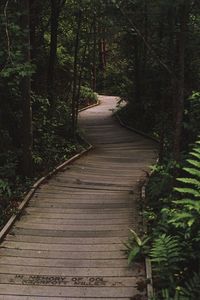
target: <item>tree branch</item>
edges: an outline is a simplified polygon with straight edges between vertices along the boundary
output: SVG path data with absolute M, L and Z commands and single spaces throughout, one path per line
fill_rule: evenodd
M 148 42 L 141 32 L 133 22 L 123 9 L 118 5 L 112 0 L 112 1 L 120 11 L 123 16 L 127 19 L 132 28 L 142 40 L 144 44 L 149 51 L 151 53 L 152 53 L 155 58 L 162 67 L 163 68 L 167 71 L 167 73 L 174 77 L 176 77 L 175 76 L 172 70 L 163 62 L 155 51 Z
M 11 51 L 11 46 L 9 33 L 8 24 L 7 10 L 8 8 L 9 0 L 7 0 L 4 7 L 4 15 L 6 23 L 5 24 L 6 28 L 5 29 L 7 40 L 7 45 L 8 57 L 8 61 L 12 62 Z

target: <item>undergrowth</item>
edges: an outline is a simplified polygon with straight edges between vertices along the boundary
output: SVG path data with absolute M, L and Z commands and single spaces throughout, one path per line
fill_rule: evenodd
M 132 235 L 132 241 L 129 241 L 129 263 L 134 260 L 142 256 L 147 255 L 151 259 L 153 273 L 155 294 L 153 300 L 193 300 L 200 299 L 200 255 L 199 251 L 200 247 L 200 140 L 198 140 L 193 147 L 180 170 L 181 177 L 176 178 L 176 182 L 174 185 L 173 175 L 174 165 L 171 161 L 164 165 L 158 165 L 154 167 L 152 176 L 151 176 L 146 190 L 147 194 L 147 205 L 144 214 L 148 227 L 148 237 L 144 236 L 141 240 L 136 234 Z M 145 247 L 138 247 L 138 240 L 140 245 L 145 245 Z
M 71 125 L 69 122 L 70 118 L 70 109 L 66 102 L 58 99 L 53 113 L 49 114 L 49 101 L 45 98 L 32 93 L 33 125 L 33 136 L 34 140 L 33 151 L 33 166 L 34 172 L 32 178 L 24 178 L 21 174 L 21 159 L 22 153 L 17 144 L 14 146 L 7 130 L 0 130 L 1 139 L 0 144 L 0 229 L 14 212 L 15 213 L 20 202 L 26 193 L 37 179 L 45 175 L 54 168 L 74 155 L 80 152 L 87 146 L 79 136 L 79 132 L 76 141 L 70 137 Z M 81 103 L 82 107 L 86 107 L 92 102 L 97 101 L 97 95 L 93 93 L 88 87 L 82 87 L 81 92 Z

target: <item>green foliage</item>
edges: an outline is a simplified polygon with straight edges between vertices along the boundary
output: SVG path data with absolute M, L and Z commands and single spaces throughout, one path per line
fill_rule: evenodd
M 0 180 L 0 198 L 5 197 L 7 198 L 11 196 L 12 192 L 11 194 L 11 190 L 8 182 L 1 179 Z
M 189 298 L 184 296 L 180 294 L 181 288 L 179 287 L 177 287 L 175 291 L 175 295 L 174 293 L 172 294 L 169 289 L 162 289 L 160 294 L 158 295 L 160 296 L 155 296 L 150 300 L 192 300 Z
M 172 285 L 174 281 L 174 277 L 179 270 L 179 263 L 183 260 L 182 256 L 182 252 L 183 250 L 179 240 L 176 236 L 172 236 L 164 234 L 162 234 L 154 240 L 153 243 L 150 253 L 151 260 L 153 264 L 153 267 L 155 274 L 156 277 L 159 277 L 159 280 L 167 286 L 169 281 L 170 281 L 171 286 Z
M 131 235 L 127 243 L 125 243 L 126 249 L 127 247 L 128 257 L 128 264 L 130 264 L 136 260 L 143 258 L 147 254 L 148 250 L 148 246 L 147 246 L 149 239 L 149 238 L 145 236 L 141 238 L 138 235 L 135 231 L 131 229 L 130 231 Z
M 200 229 L 200 186 L 200 157 L 198 153 L 200 148 L 199 146 L 199 142 L 197 141 L 193 149 L 190 153 L 190 159 L 187 159 L 187 164 L 191 166 L 182 168 L 187 175 L 187 177 L 179 178 L 177 179 L 181 186 L 182 187 L 174 188 L 175 192 L 179 195 L 181 199 L 175 200 L 173 202 L 176 208 L 171 212 L 169 222 L 171 224 L 177 228 L 184 228 L 187 235 L 192 236 L 198 233 Z
M 157 165 L 152 168 L 152 175 L 150 179 L 149 183 L 147 187 L 147 192 L 149 198 L 150 196 L 150 199 L 156 199 L 162 197 L 164 197 L 170 193 L 172 187 L 173 173 L 172 175 L 173 171 L 175 165 L 173 161 L 170 161 L 165 164 L 161 165 Z
M 91 104 L 93 104 L 97 103 L 98 99 L 97 94 L 90 88 L 86 86 L 81 86 L 80 93 L 80 97 L 79 99 L 80 103 L 80 107 L 85 107 Z
M 184 286 L 181 290 L 181 295 L 184 299 L 195 300 L 200 298 L 200 275 L 196 273 L 194 273 L 192 277 L 190 277 L 188 281 L 185 284 L 185 288 Z
M 197 137 L 200 131 L 200 92 L 198 91 L 192 92 L 192 95 L 189 97 L 188 102 L 188 107 L 186 107 L 185 112 L 185 119 L 184 126 L 186 130 L 188 133 L 189 138 L 189 142 L 193 142 Z
M 171 191 L 165 193 L 165 198 L 162 198 L 163 192 L 158 189 L 159 193 L 152 193 L 152 187 L 148 188 L 149 196 L 149 210 L 153 218 L 153 223 L 151 223 L 154 227 L 151 231 L 151 235 L 152 245 L 149 254 L 152 260 L 154 276 L 157 284 L 157 289 L 155 299 L 170 299 L 190 300 L 199 298 L 199 274 L 199 265 L 200 257 L 199 253 L 200 241 L 200 144 L 198 140 L 190 151 L 189 155 L 180 171 L 181 176 L 177 178 L 176 185 Z M 159 171 L 150 178 L 149 186 L 153 183 L 153 188 L 157 189 L 154 183 L 154 176 L 158 176 L 156 181 L 159 186 Z M 191 273 L 194 273 L 194 275 L 191 280 Z

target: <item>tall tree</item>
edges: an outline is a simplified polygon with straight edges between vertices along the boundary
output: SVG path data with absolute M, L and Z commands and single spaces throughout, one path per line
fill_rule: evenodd
M 183 118 L 184 106 L 185 90 L 184 92 L 185 86 L 185 56 L 186 44 L 187 28 L 189 19 L 189 15 L 190 1 L 188 0 L 183 0 L 179 5 L 179 29 L 178 38 L 177 45 L 178 43 L 177 68 L 177 78 L 175 84 L 174 104 L 175 112 L 175 120 L 174 143 L 174 157 L 175 161 L 179 162 L 181 157 L 181 146 L 182 136 Z
M 97 24 L 96 15 L 96 11 L 94 11 L 93 22 L 93 54 L 92 71 L 92 88 L 94 92 L 96 89 L 97 72 L 96 67 L 96 61 L 97 39 Z
M 23 147 L 22 148 L 23 152 L 22 169 L 24 176 L 32 176 L 32 148 L 33 144 L 32 123 L 32 118 L 31 95 L 31 77 L 29 72 L 26 72 L 24 76 L 22 77 L 20 85 L 22 101 L 22 112 L 23 116 L 22 121 L 22 136 L 23 134 L 22 143 Z M 29 0 L 18 0 L 21 8 L 21 27 L 23 34 L 22 59 L 24 64 L 30 65 L 30 17 L 30 13 Z
M 57 44 L 58 34 L 59 18 L 61 1 L 59 0 L 51 0 L 51 9 L 50 28 L 51 26 L 50 33 L 50 37 L 51 35 L 50 41 L 50 45 L 49 62 L 48 67 L 47 84 L 49 100 L 52 106 L 54 99 L 54 89 L 55 71 L 55 67 L 57 52 Z
M 82 20 L 82 12 L 81 8 L 78 9 L 77 20 L 77 25 L 75 42 L 74 49 L 74 57 L 73 76 L 73 80 L 72 99 L 72 132 L 74 139 L 76 135 L 77 119 L 76 115 L 77 111 L 77 101 L 79 100 L 77 97 L 77 93 L 78 75 L 78 65 L 80 41 L 81 28 Z

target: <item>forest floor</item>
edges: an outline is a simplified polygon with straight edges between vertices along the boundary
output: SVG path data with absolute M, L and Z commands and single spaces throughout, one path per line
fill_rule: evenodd
M 21 217 L 6 237 L 0 248 L 0 299 L 10 300 L 37 299 L 110 299 L 146 299 L 146 291 L 137 289 L 145 279 L 144 263 L 135 263 L 132 267 L 128 267 L 123 243 L 129 237 L 129 228 L 139 231 L 141 227 L 139 213 L 139 182 L 143 179 L 151 164 L 155 161 L 157 155 L 154 142 L 121 127 L 112 115 L 112 111 L 116 105 L 117 99 L 114 97 L 100 96 L 101 105 L 92 108 L 81 113 L 79 123 L 89 141 L 94 145 L 94 149 L 66 167 L 60 172 L 38 188 Z

